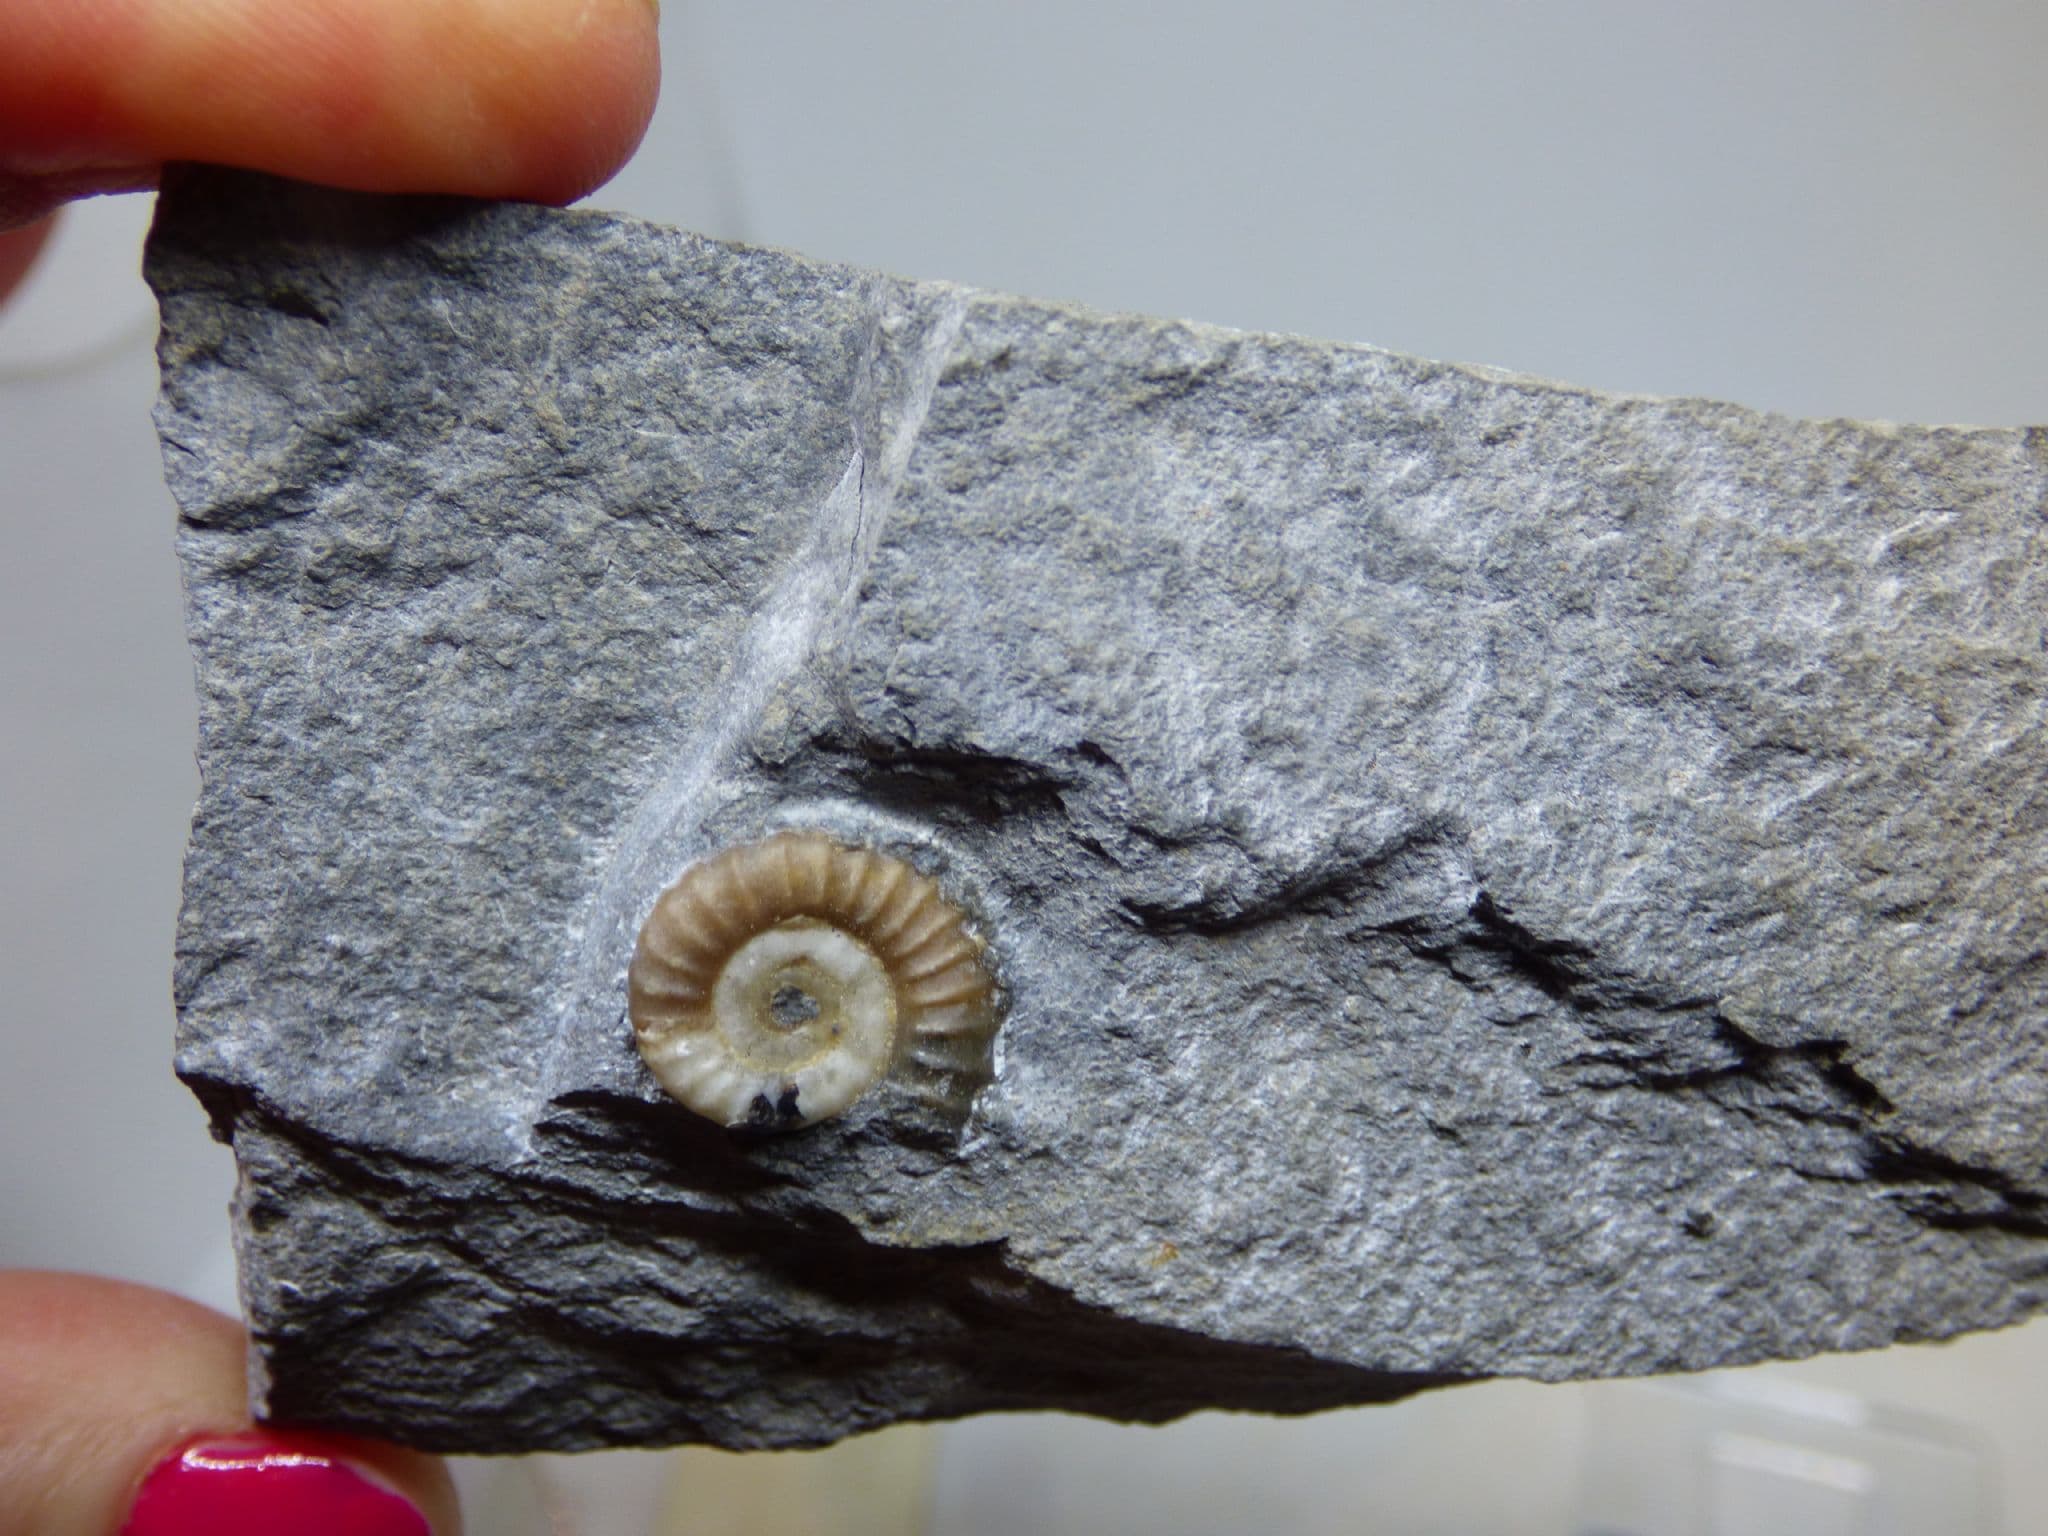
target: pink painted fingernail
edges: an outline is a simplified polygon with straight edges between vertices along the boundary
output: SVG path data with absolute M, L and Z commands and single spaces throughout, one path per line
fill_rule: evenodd
M 338 1454 L 320 1437 L 258 1428 L 236 1436 L 204 1438 L 184 1445 L 159 1462 L 145 1479 L 121 1536 L 389 1536 L 432 1536 L 427 1520 L 409 1501 Z

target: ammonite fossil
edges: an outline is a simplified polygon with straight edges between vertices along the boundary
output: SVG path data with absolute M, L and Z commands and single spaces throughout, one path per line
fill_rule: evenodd
M 658 898 L 641 931 L 629 974 L 629 1013 L 641 1054 L 665 1089 L 688 1108 L 723 1125 L 792 1130 L 840 1114 L 887 1075 L 942 1111 L 963 1116 L 975 1092 L 987 1083 L 1000 1007 L 979 939 L 933 880 L 896 858 L 812 832 L 788 832 L 722 851 L 692 866 Z

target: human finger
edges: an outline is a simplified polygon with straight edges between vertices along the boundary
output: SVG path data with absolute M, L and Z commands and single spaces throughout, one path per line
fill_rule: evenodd
M 659 80 L 655 0 L 151 0 L 0 0 L 0 227 L 26 222 L 67 197 L 152 184 L 159 166 L 175 159 L 227 164 L 360 190 L 426 191 L 556 202 L 570 201 L 605 181 L 635 149 L 652 110 Z
M 446 1471 L 433 1457 L 351 1438 L 252 1429 L 246 1405 L 243 1331 L 228 1318 L 159 1291 L 91 1277 L 24 1271 L 0 1273 L 0 1532 L 63 1536 L 182 1536 L 203 1531 L 229 1536 L 288 1530 L 307 1536 L 459 1536 L 459 1519 Z

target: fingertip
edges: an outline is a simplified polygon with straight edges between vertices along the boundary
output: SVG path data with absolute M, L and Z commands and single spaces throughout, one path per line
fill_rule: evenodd
M 0 1416 L 29 1396 L 41 1401 L 66 1392 L 79 1403 L 113 1394 L 133 1406 L 153 1411 L 168 1403 L 204 1419 L 243 1413 L 245 1379 L 242 1330 L 229 1318 L 183 1298 L 142 1286 L 90 1276 L 41 1271 L 0 1272 L 0 1378 L 10 1389 L 0 1400 Z M 79 1390 L 102 1379 L 113 1382 L 106 1393 Z
M 660 87 L 656 13 L 647 0 L 313 0 L 282 7 L 264 0 L 30 0 L 0 9 L 0 175 L 91 178 L 96 170 L 190 160 L 227 164 L 362 190 L 453 193 L 560 202 L 585 194 L 610 177 L 639 144 Z
M 638 148 L 653 114 L 660 88 L 660 59 L 655 10 L 648 0 L 538 0 L 516 7 L 532 17 L 528 23 L 506 30 L 500 40 L 502 59 L 482 73 L 475 96 L 476 157 L 481 159 L 484 145 L 498 145 L 502 156 L 494 184 L 482 193 L 562 204 L 586 195 L 610 179 Z M 466 39 L 451 32 L 446 46 L 461 48 Z
M 455 1536 L 452 1512 L 437 1524 L 401 1483 L 360 1456 L 360 1447 L 337 1437 L 260 1428 L 226 1436 L 205 1436 L 174 1448 L 147 1472 L 128 1510 L 119 1536 L 308 1536 Z
M 0 1531 L 35 1531 L 40 1536 L 101 1536 L 122 1529 L 134 1500 L 150 1479 L 194 1446 L 230 1444 L 250 1430 L 245 1377 L 245 1334 L 233 1320 L 175 1296 L 117 1281 L 48 1272 L 0 1272 Z M 344 1469 L 354 1467 L 411 1504 L 436 1536 L 457 1536 L 460 1526 L 452 1484 L 439 1460 L 397 1447 L 325 1434 L 295 1437 Z

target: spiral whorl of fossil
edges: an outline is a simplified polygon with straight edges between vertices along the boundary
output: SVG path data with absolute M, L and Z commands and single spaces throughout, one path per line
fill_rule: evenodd
M 693 865 L 658 898 L 641 931 L 629 974 L 629 1013 L 640 1051 L 662 1086 L 686 1107 L 723 1125 L 792 1130 L 839 1114 L 889 1074 L 933 1106 L 960 1116 L 991 1075 L 992 1042 L 1000 1017 L 996 989 L 964 914 L 941 894 L 936 883 L 899 859 L 810 832 L 786 832 L 722 851 Z

